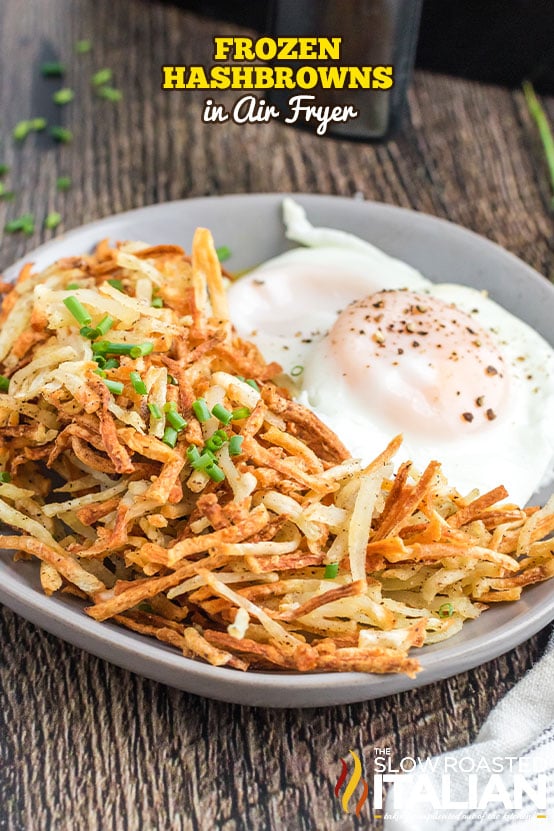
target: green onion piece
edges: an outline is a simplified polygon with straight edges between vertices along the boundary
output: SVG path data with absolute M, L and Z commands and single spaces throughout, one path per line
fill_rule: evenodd
M 15 197 L 15 193 L 7 189 L 5 185 L 0 181 L 0 199 L 5 200 L 13 200 Z
M 119 368 L 119 364 L 118 360 L 112 357 L 112 358 L 107 359 L 107 360 L 103 358 L 103 359 L 105 363 L 104 368 L 107 370 L 117 368 Z
M 451 603 L 445 603 L 440 606 L 438 610 L 438 614 L 440 618 L 447 618 L 452 617 L 454 611 L 453 607 Z
M 199 398 L 192 404 L 192 408 L 196 417 L 200 422 L 204 422 L 210 419 L 210 412 L 206 402 L 204 398 Z
M 137 358 L 151 353 L 153 349 L 153 344 L 147 342 L 139 344 L 115 343 L 103 340 L 92 345 L 93 351 L 100 354 L 123 355 L 128 355 L 134 358 Z
M 108 388 L 114 395 L 118 395 L 122 393 L 124 388 L 124 384 L 122 382 L 105 379 L 104 382 Z
M 245 377 L 240 375 L 236 375 L 237 380 L 244 382 L 246 382 L 246 381 Z
M 11 221 L 6 224 L 4 230 L 9 233 L 12 233 L 21 231 L 29 235 L 33 233 L 34 229 L 34 217 L 30 214 L 26 214 Z
M 81 336 L 88 339 L 93 340 L 97 338 L 99 334 L 98 330 L 89 326 L 83 326 L 80 330 Z
M 75 47 L 75 52 L 78 54 L 85 54 L 91 51 L 92 47 L 91 41 L 87 39 L 83 39 L 76 42 Z
M 47 120 L 43 117 L 40 117 L 32 119 L 29 122 L 31 130 L 36 132 L 41 131 L 45 129 L 47 125 Z
M 218 258 L 221 263 L 227 260 L 231 257 L 231 250 L 226 246 L 221 246 L 216 249 L 216 253 Z
M 213 462 L 205 468 L 205 471 L 210 478 L 215 482 L 218 483 L 225 479 L 225 475 L 222 469 L 214 462 Z
M 251 411 L 248 407 L 242 407 L 237 408 L 233 411 L 231 415 L 233 421 L 241 420 L 249 416 Z
M 248 379 L 247 378 L 246 383 L 258 392 L 260 391 L 259 385 L 257 383 L 254 379 Z
M 194 445 L 190 445 L 187 449 L 186 454 L 189 462 L 193 465 L 200 459 L 200 454 L 197 447 Z
M 62 215 L 58 212 L 50 212 L 46 217 L 44 221 L 44 226 L 46 229 L 53 230 L 62 222 Z
M 537 126 L 544 151 L 549 172 L 551 187 L 553 194 L 551 200 L 551 207 L 554 207 L 554 137 L 545 112 L 538 99 L 531 83 L 525 80 L 522 85 L 528 109 Z
M 70 283 L 65 287 L 67 291 L 68 290 L 76 290 L 80 288 L 79 284 L 77 283 Z
M 71 296 L 64 298 L 63 302 L 66 307 L 81 326 L 91 325 L 92 317 L 76 297 Z
M 336 577 L 338 573 L 339 567 L 339 563 L 331 563 L 326 565 L 324 573 L 324 579 L 332 579 Z
M 73 90 L 69 88 L 62 88 L 54 93 L 52 97 L 53 102 L 58 105 L 62 106 L 72 101 L 75 96 L 75 94 Z
M 152 417 L 157 420 L 161 419 L 163 414 L 159 406 L 155 403 L 148 403 L 148 408 Z
M 206 440 L 205 447 L 213 453 L 215 453 L 221 449 L 225 442 L 227 437 L 223 439 L 215 434 Z
M 56 181 L 56 187 L 58 191 L 66 191 L 70 189 L 72 185 L 72 179 L 68 176 L 61 176 Z
M 164 431 L 163 438 L 162 436 L 162 441 L 171 447 L 174 448 L 176 444 L 178 438 L 178 434 L 176 430 L 171 426 L 167 426 Z
M 123 99 L 123 93 L 118 89 L 114 88 L 110 86 L 102 86 L 97 89 L 97 93 L 99 97 L 112 102 L 117 102 Z
M 99 369 L 105 369 L 106 365 L 106 361 L 104 357 L 100 355 L 94 355 L 93 358 L 98 365 Z
M 216 404 L 212 410 L 212 415 L 216 417 L 218 420 L 224 424 L 229 424 L 233 417 L 232 413 L 227 410 L 224 406 L 220 404 Z
M 114 320 L 109 314 L 106 314 L 95 327 L 100 335 L 105 335 L 109 330 L 113 326 Z
M 70 143 L 73 139 L 73 135 L 72 131 L 66 128 L 59 126 L 55 126 L 50 129 L 50 134 L 52 138 L 56 141 L 60 143 Z
M 300 365 L 295 365 L 291 370 L 290 375 L 293 377 L 297 377 L 303 373 L 304 369 L 304 367 Z
M 119 291 L 124 292 L 124 289 L 122 281 L 118 279 L 109 279 L 108 278 L 107 283 Z
M 208 450 L 209 449 L 204 448 L 201 455 L 194 458 L 191 462 L 193 468 L 197 470 L 204 470 L 212 464 L 214 463 L 215 459 L 213 452 Z
M 130 374 L 130 379 L 133 387 L 136 392 L 141 395 L 147 395 L 147 388 L 139 373 L 133 370 Z
M 163 409 L 165 413 L 169 413 L 171 411 L 176 411 L 177 409 L 177 405 L 175 401 L 170 401 L 165 403 Z
M 187 425 L 187 421 L 177 412 L 170 410 L 167 414 L 167 421 L 175 430 L 180 431 L 184 429 Z
M 162 308 L 164 304 L 162 298 L 160 297 L 156 297 L 152 299 L 151 306 L 155 308 Z
M 17 123 L 12 132 L 13 140 L 19 141 L 23 141 L 31 131 L 30 121 L 26 120 Z
M 0 483 L 7 483 L 11 482 L 11 475 L 6 471 L 1 471 L 0 474 Z
M 41 65 L 40 70 L 41 74 L 45 77 L 60 77 L 64 75 L 65 71 L 65 66 L 61 62 L 53 61 L 51 62 L 45 62 Z
M 107 376 L 105 371 L 103 369 L 99 368 L 99 369 L 93 371 L 95 375 L 96 374 L 99 375 L 102 379 L 106 379 Z
M 169 374 L 168 375 L 168 383 L 171 385 L 178 386 L 178 382 L 176 378 L 173 375 Z
M 245 437 L 238 435 L 233 435 L 229 442 L 229 455 L 232 456 L 240 455 L 242 451 L 242 444 Z
M 108 68 L 104 68 L 99 70 L 92 75 L 91 80 L 92 85 L 96 87 L 102 86 L 109 83 L 111 81 L 113 74 L 112 70 Z
M 9 389 L 10 380 L 6 376 L 0 375 L 0 392 L 4 392 L 7 393 Z

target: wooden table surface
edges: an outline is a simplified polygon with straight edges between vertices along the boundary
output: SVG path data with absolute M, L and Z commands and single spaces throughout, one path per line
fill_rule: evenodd
M 410 95 L 411 115 L 402 132 L 386 145 L 355 144 L 316 137 L 275 122 L 263 126 L 201 125 L 202 95 L 160 92 L 160 66 L 164 63 L 201 63 L 210 53 L 213 34 L 241 34 L 228 25 L 205 20 L 165 3 L 138 0 L 6 0 L 0 6 L 1 161 L 12 168 L 3 181 L 17 192 L 15 202 L 0 202 L 0 224 L 27 211 L 42 219 L 48 211 L 59 210 L 64 219 L 58 232 L 115 212 L 173 199 L 233 192 L 286 191 L 355 194 L 448 218 L 500 243 L 540 271 L 553 278 L 553 238 L 545 164 L 520 93 L 424 73 L 417 74 Z M 199 699 L 129 673 L 63 643 L 3 608 L 1 612 L 0 713 L 0 829 L 137 829 L 149 831 L 160 829 L 336 829 L 381 827 L 365 809 L 359 820 L 345 815 L 333 793 L 342 757 L 352 748 L 367 758 L 375 745 L 390 746 L 398 758 L 446 751 L 472 740 L 490 709 L 537 659 L 546 642 L 546 631 L 495 661 L 432 686 L 377 701 L 328 709 L 281 711 L 248 708 Z M 10 133 L 18 120 L 41 114 L 74 130 L 73 143 L 58 147 L 45 135 L 34 135 L 16 147 Z M 49 102 L 58 82 L 40 78 L 39 63 L 50 58 L 64 60 L 69 67 L 66 83 L 77 91 L 76 100 L 62 110 Z M 0 263 L 3 268 L 53 234 L 38 223 L 35 236 L 4 235 Z M 90 74 L 103 66 L 114 69 L 114 84 L 125 93 L 119 105 L 98 100 L 91 94 Z M 74 187 L 65 194 L 56 193 L 55 182 L 59 175 L 71 175 Z M 89 37 L 94 47 L 89 55 L 74 55 L 74 42 Z M 545 102 L 554 118 L 554 99 Z

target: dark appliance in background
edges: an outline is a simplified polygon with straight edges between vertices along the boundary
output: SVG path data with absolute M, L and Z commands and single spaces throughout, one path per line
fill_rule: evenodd
M 423 0 L 419 40 L 416 57 L 416 67 L 512 87 L 519 86 L 526 77 L 533 82 L 538 92 L 554 95 L 554 0 Z M 231 21 L 265 33 L 269 29 L 272 0 L 177 0 L 179 5 L 209 17 Z

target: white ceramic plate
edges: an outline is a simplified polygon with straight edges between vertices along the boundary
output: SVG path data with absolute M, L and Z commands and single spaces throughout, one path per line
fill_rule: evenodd
M 415 681 L 401 675 L 244 673 L 188 660 L 161 644 L 108 623 L 97 623 L 83 613 L 81 603 L 61 595 L 48 598 L 41 591 L 36 563 L 13 563 L 10 554 L 0 553 L 0 600 L 24 617 L 69 642 L 125 668 L 186 691 L 230 702 L 275 707 L 308 707 L 347 703 L 380 697 L 446 678 L 496 657 L 530 637 L 554 617 L 554 584 L 546 582 L 525 590 L 521 601 L 492 608 L 447 642 L 421 649 L 418 653 L 423 668 Z M 355 233 L 420 270 L 424 275 L 439 282 L 458 282 L 489 291 L 495 300 L 534 327 L 553 345 L 554 288 L 530 267 L 491 242 L 443 220 L 386 205 L 343 198 L 315 195 L 294 197 L 307 208 L 310 221 Z M 153 243 L 179 243 L 189 250 L 195 226 L 209 226 L 218 245 L 226 245 L 234 252 L 227 265 L 231 271 L 251 267 L 288 249 L 281 220 L 281 193 L 197 199 L 151 206 L 95 222 L 53 240 L 26 257 L 41 269 L 58 258 L 87 251 L 105 236 L 113 240 L 138 239 Z M 13 276 L 22 264 L 18 263 L 7 273 Z M 545 492 L 536 496 L 544 502 Z

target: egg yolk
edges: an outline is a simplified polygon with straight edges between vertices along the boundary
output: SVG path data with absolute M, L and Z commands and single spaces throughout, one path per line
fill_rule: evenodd
M 353 303 L 341 313 L 329 333 L 328 343 L 351 396 L 369 412 L 380 414 L 385 421 L 400 430 L 436 439 L 447 439 L 487 429 L 507 409 L 509 396 L 509 373 L 494 337 L 470 315 L 437 298 L 413 292 L 393 290 L 380 292 Z

